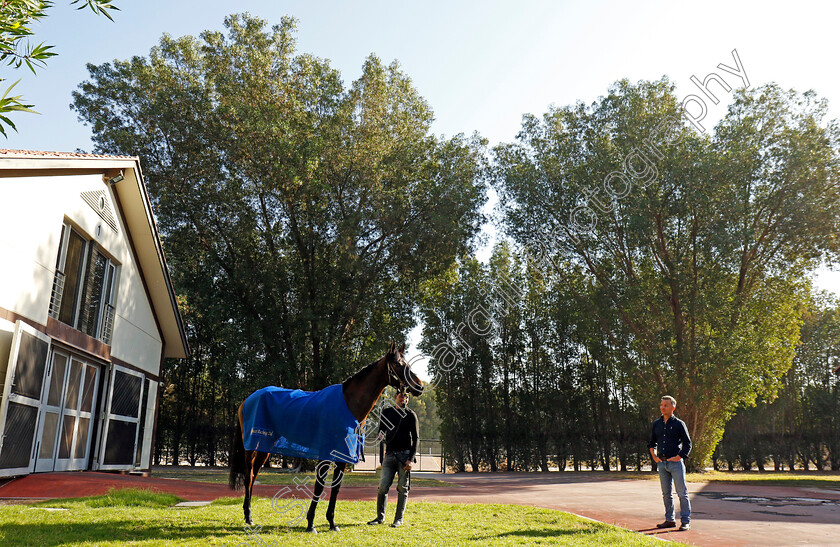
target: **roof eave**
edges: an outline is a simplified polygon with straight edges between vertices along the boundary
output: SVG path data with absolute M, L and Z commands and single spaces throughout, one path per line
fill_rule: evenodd
M 140 269 L 149 286 L 150 296 L 161 326 L 164 348 L 164 357 L 175 358 L 186 358 L 190 352 L 182 316 L 178 308 L 174 289 L 164 254 L 138 157 L 97 155 L 93 154 L 0 150 L 0 171 L 6 173 L 43 171 L 47 173 L 94 173 L 111 176 L 120 171 L 125 171 L 125 179 L 112 185 L 122 204 L 138 199 L 142 205 L 143 215 L 129 215 L 124 206 L 123 214 L 133 237 L 139 237 L 144 230 L 148 236 L 147 243 L 137 250 Z M 163 283 L 166 295 L 158 289 L 158 283 Z M 147 245 L 150 240 L 153 250 Z M 153 257 L 145 258 L 151 253 Z

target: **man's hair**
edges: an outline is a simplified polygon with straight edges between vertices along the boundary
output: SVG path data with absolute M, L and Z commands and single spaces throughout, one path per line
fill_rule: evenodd
M 676 407 L 677 402 L 675 398 L 669 395 L 665 395 L 661 397 L 661 400 L 667 400 L 671 402 L 672 406 Z

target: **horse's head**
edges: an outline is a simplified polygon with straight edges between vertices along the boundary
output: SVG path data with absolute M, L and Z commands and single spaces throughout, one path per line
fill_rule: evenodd
M 422 395 L 423 391 L 423 382 L 411 370 L 409 364 L 405 361 L 404 356 L 405 345 L 404 344 L 397 350 L 396 344 L 392 341 L 390 348 L 384 358 L 388 371 L 388 385 L 399 389 L 404 388 L 410 393 L 416 396 Z

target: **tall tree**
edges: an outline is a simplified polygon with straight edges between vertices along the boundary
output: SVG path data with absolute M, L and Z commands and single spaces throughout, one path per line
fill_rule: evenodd
M 487 335 L 486 315 L 477 320 L 474 310 L 489 308 L 489 287 L 486 274 L 480 262 L 471 256 L 441 276 L 424 283 L 424 295 L 420 310 L 424 320 L 423 340 L 419 346 L 429 357 L 429 372 L 436 380 L 434 394 L 441 419 L 440 434 L 449 462 L 462 472 L 468 464 L 475 473 L 485 466 L 495 471 L 498 446 L 497 422 L 495 416 L 497 405 L 492 387 L 494 375 L 490 339 Z
M 681 112 L 672 85 L 666 79 L 656 82 L 618 82 L 594 104 L 552 109 L 541 118 L 526 116 L 517 142 L 496 147 L 496 183 L 506 210 L 506 225 L 511 235 L 526 246 L 536 237 L 549 239 L 559 256 L 582 269 L 605 298 L 592 303 L 596 319 L 618 352 L 618 359 L 639 398 L 654 406 L 665 391 L 677 397 L 695 442 L 693 466 L 704 465 L 721 436 L 725 422 L 740 404 L 753 404 L 758 396 L 772 398 L 793 358 L 804 291 L 801 275 L 816 266 L 821 256 L 837 257 L 840 241 L 835 236 L 840 226 L 840 194 L 838 190 L 838 126 L 824 121 L 827 106 L 812 93 L 798 94 L 770 85 L 751 91 L 740 90 L 712 137 L 695 134 L 679 121 Z
M 493 287 L 492 296 L 492 314 L 495 325 L 495 335 L 492 341 L 499 383 L 497 390 L 500 404 L 501 420 L 500 432 L 505 456 L 505 470 L 509 471 L 515 468 L 515 456 L 514 446 L 517 441 L 518 432 L 522 427 L 520 420 L 522 409 L 517 408 L 517 380 L 525 344 L 523 328 L 523 300 L 520 292 L 522 283 L 518 262 L 508 242 L 501 242 L 494 250 L 488 264 L 488 276 Z
M 754 464 L 762 471 L 765 460 L 772 460 L 775 469 L 779 470 L 786 465 L 792 470 L 797 463 L 807 469 L 812 463 L 819 471 L 828 466 L 835 471 L 840 469 L 840 379 L 832 372 L 840 358 L 840 311 L 837 299 L 825 293 L 812 294 L 805 311 L 801 332 L 801 342 L 797 348 L 794 363 L 783 378 L 783 387 L 775 401 L 761 401 L 756 408 L 740 409 L 727 425 L 717 456 L 731 467 L 737 462 L 746 471 Z
M 401 339 L 411 327 L 419 283 L 446 270 L 456 257 L 467 252 L 482 217 L 484 143 L 479 137 L 442 139 L 431 134 L 432 110 L 396 63 L 385 65 L 373 55 L 364 61 L 361 76 L 347 88 L 329 62 L 295 50 L 295 20 L 287 18 L 269 30 L 264 21 L 247 15 L 232 15 L 225 20 L 226 33 L 207 31 L 198 37 L 164 37 L 148 56 L 88 67 L 91 76 L 74 95 L 73 107 L 92 128 L 97 151 L 140 156 L 176 284 L 206 340 L 214 341 L 214 362 L 225 368 L 223 378 L 235 378 L 251 389 L 268 384 L 314 389 L 339 380 L 380 355 L 389 339 Z

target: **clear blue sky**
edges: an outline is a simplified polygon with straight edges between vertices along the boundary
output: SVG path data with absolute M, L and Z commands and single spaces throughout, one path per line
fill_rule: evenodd
M 84 65 L 148 54 L 164 32 L 177 36 L 221 28 L 224 16 L 232 12 L 247 11 L 276 24 L 285 13 L 299 18 L 299 49 L 331 60 L 348 83 L 358 77 L 364 57 L 373 52 L 386 61 L 397 59 L 436 112 L 435 132 L 448 135 L 477 131 L 493 142 L 514 140 L 523 112 L 543 113 L 550 104 L 564 105 L 580 100 L 591 102 L 618 78 L 655 79 L 667 73 L 676 84 L 681 95 L 695 92 L 689 79 L 693 74 L 702 78 L 721 62 L 732 65 L 731 50 L 737 48 L 753 86 L 772 81 L 800 90 L 813 89 L 831 101 L 835 112 L 840 112 L 840 77 L 835 65 L 838 52 L 837 9 L 827 2 L 655 2 L 447 1 L 401 2 L 387 1 L 205 1 L 113 0 L 122 10 L 114 14 L 115 23 L 69 6 L 70 0 L 57 0 L 46 19 L 35 27 L 38 38 L 55 45 L 58 54 L 37 76 L 2 68 L 7 83 L 23 77 L 16 90 L 35 103 L 40 115 L 15 115 L 20 132 L 10 134 L 6 147 L 55 150 L 91 149 L 88 131 L 68 108 L 74 88 L 88 76 Z M 724 112 L 723 104 L 710 111 L 710 117 Z
M 258 0 L 220 1 L 113 0 L 122 10 L 114 14 L 115 22 L 69 7 L 70 0 L 57 0 L 47 19 L 35 26 L 37 38 L 55 46 L 59 55 L 35 76 L 3 67 L 6 84 L 22 78 L 16 89 L 42 114 L 14 116 L 19 128 L 0 147 L 67 151 L 92 149 L 89 131 L 68 107 L 73 89 L 87 77 L 86 64 L 146 55 L 163 33 L 196 35 L 206 29 L 221 29 L 225 14 L 247 11 L 276 24 L 284 14 L 299 19 L 298 49 L 328 59 L 341 71 L 346 85 L 359 75 L 364 58 L 372 52 L 387 62 L 397 59 L 436 113 L 434 132 L 447 135 L 477 131 L 494 143 L 514 140 L 524 113 L 541 114 L 550 104 L 565 105 L 580 100 L 592 103 L 616 79 L 657 79 L 666 73 L 676 84 L 679 96 L 697 92 L 689 78 L 694 75 L 702 79 L 721 62 L 734 67 L 731 52 L 736 47 L 752 86 L 773 82 L 802 91 L 812 89 L 830 101 L 833 117 L 840 117 L 840 73 L 835 66 L 840 48 L 837 29 L 839 8 L 829 2 L 647 2 L 457 1 L 262 1 Z M 840 275 L 822 274 L 817 284 L 840 293 Z M 709 120 L 723 115 L 726 99 L 717 107 L 710 105 Z M 734 87 L 735 77 L 724 75 Z

